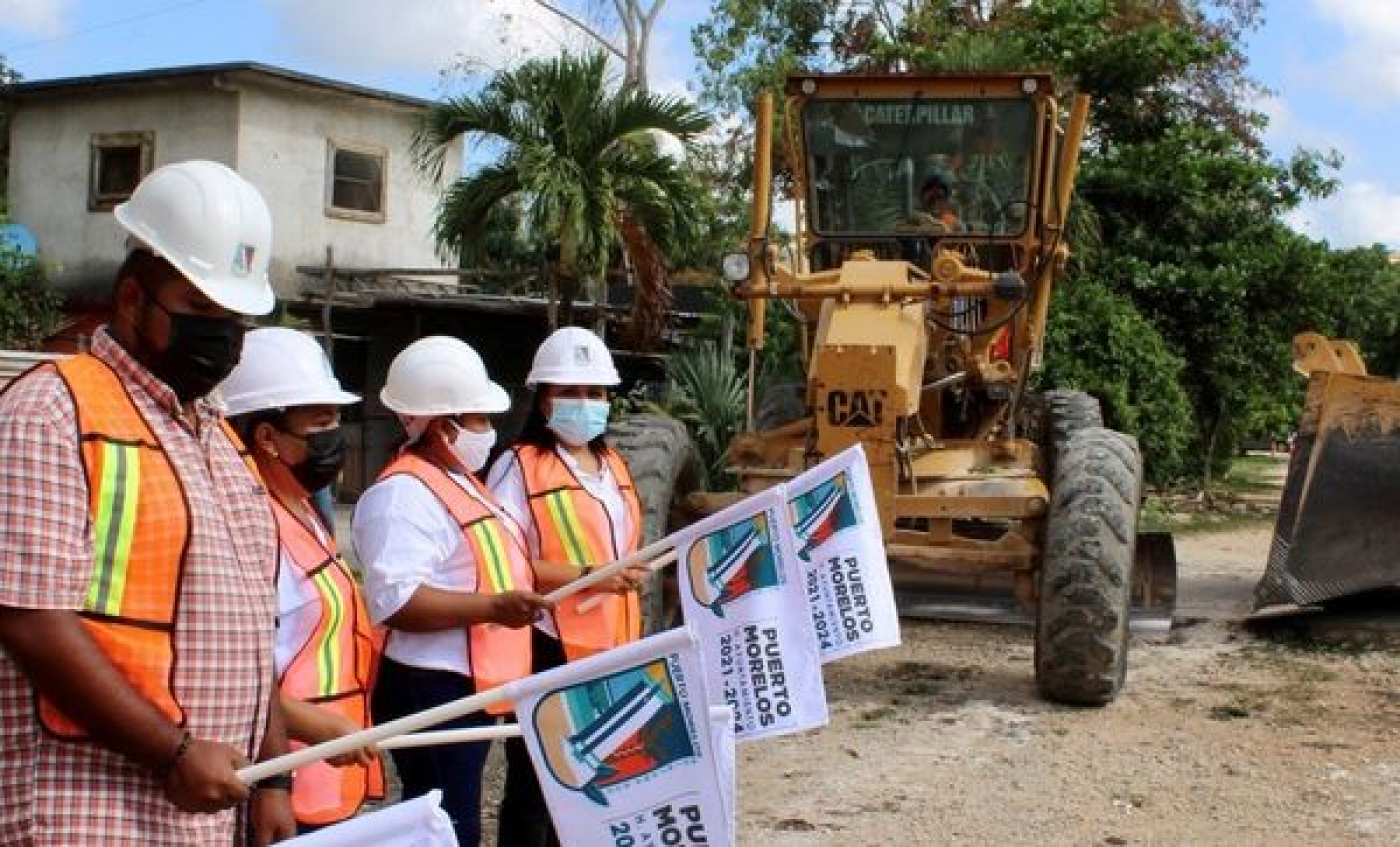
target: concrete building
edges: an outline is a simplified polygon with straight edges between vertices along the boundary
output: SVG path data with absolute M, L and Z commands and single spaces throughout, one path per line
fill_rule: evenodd
M 280 300 L 299 299 L 303 280 L 296 266 L 325 264 L 328 246 L 339 265 L 442 268 L 430 237 L 435 209 L 442 187 L 460 175 L 461 145 L 447 155 L 441 184 L 433 184 L 416 171 L 410 153 L 411 138 L 428 101 L 253 63 L 231 63 L 24 82 L 4 93 L 11 106 L 9 196 L 11 218 L 34 233 L 54 285 L 73 302 L 104 301 L 123 251 L 124 234 L 110 212 L 152 168 L 193 157 L 211 159 L 232 166 L 261 189 L 271 208 L 275 227 L 272 275 Z

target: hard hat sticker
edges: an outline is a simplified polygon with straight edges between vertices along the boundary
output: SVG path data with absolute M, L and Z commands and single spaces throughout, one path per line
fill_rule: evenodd
M 248 244 L 240 243 L 235 245 L 233 258 L 231 264 L 231 272 L 236 276 L 244 277 L 250 275 L 256 250 L 255 246 Z

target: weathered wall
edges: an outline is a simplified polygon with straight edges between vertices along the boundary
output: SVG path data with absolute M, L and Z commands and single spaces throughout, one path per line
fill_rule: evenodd
M 36 236 L 40 253 L 50 269 L 51 280 L 64 294 L 101 291 L 110 281 L 125 252 L 125 234 L 109 211 L 88 211 L 91 136 L 97 133 L 154 131 L 154 165 L 194 158 L 206 158 L 234 165 L 237 147 L 236 96 L 228 92 L 159 90 L 147 91 L 106 91 L 101 94 L 56 95 L 43 102 L 27 102 L 12 114 L 9 192 L 11 219 L 28 227 Z
M 328 92 L 324 94 L 248 85 L 242 94 L 238 158 L 240 171 L 262 189 L 275 215 L 274 275 L 281 297 L 296 297 L 303 283 L 293 270 L 299 265 L 323 265 L 327 245 L 332 246 L 336 266 L 369 267 L 443 267 L 432 245 L 431 230 L 440 190 L 417 174 L 408 151 L 420 112 L 403 105 Z M 330 169 L 329 142 L 348 147 L 378 149 L 386 153 L 387 179 L 384 220 L 376 223 L 327 215 Z M 449 157 L 444 180 L 454 179 L 460 174 L 460 143 Z

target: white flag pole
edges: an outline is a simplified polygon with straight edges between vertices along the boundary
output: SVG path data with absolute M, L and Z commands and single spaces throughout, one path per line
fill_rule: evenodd
M 631 567 L 645 566 L 657 569 L 675 560 L 674 546 L 668 537 L 633 554 L 603 566 L 547 594 L 544 599 L 552 604 L 594 586 Z
M 509 683 L 492 690 L 456 700 L 379 725 L 248 766 L 237 771 L 237 777 L 248 786 L 267 777 L 290 772 L 301 766 L 369 746 L 468 714 L 498 703 L 515 699 L 516 683 Z
M 250 784 L 267 777 L 289 772 L 304 765 L 372 745 L 487 708 L 500 702 L 519 700 L 522 694 L 542 685 L 577 674 L 580 668 L 624 666 L 638 655 L 676 650 L 694 643 L 695 636 L 684 626 L 676 629 L 618 647 L 599 655 L 505 684 L 489 691 L 456 700 L 345 736 L 305 748 L 240 769 L 235 773 L 244 784 Z
M 650 562 L 646 563 L 645 567 L 655 572 L 677 561 L 677 551 L 673 549 L 664 555 Z M 605 598 L 601 595 L 596 595 L 580 602 L 577 609 L 579 613 L 587 613 L 600 604 Z
M 518 724 L 503 724 L 499 725 L 459 729 L 411 733 L 388 739 L 376 745 L 381 749 L 400 749 L 488 741 L 519 737 L 523 732 Z

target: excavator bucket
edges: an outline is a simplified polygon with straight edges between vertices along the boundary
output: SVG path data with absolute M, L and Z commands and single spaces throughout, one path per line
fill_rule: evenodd
M 1307 606 L 1350 595 L 1400 586 L 1400 535 L 1393 526 L 1400 507 L 1400 382 L 1367 375 L 1347 364 L 1312 372 L 1287 474 L 1265 574 L 1255 588 L 1255 610 L 1282 605 Z

